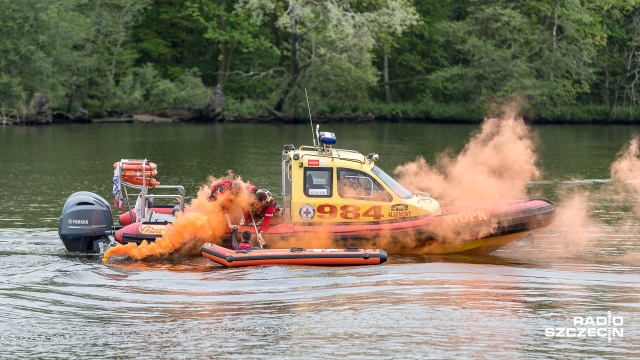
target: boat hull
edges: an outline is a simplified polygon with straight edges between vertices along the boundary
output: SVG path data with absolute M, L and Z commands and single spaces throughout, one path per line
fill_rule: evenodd
M 137 222 L 126 226 L 116 231 L 114 237 L 117 242 L 121 244 L 135 243 L 139 245 L 144 241 L 152 242 L 163 236 L 169 223 L 170 222 Z
M 555 216 L 555 206 L 547 200 L 534 199 L 525 201 L 515 201 L 491 208 L 482 209 L 475 207 L 446 208 L 443 215 L 391 222 L 341 225 L 295 225 L 282 224 L 272 225 L 264 235 L 266 243 L 284 243 L 289 245 L 306 246 L 305 242 L 321 237 L 330 238 L 337 247 L 375 247 L 398 253 L 442 254 L 455 253 L 470 253 L 487 254 L 515 240 L 551 224 Z M 122 243 L 152 241 L 162 236 L 165 223 L 135 223 L 116 231 L 116 240 Z M 222 244 L 230 245 L 231 232 L 227 232 L 222 238 Z M 241 226 L 240 231 L 247 230 L 254 233 L 253 226 Z
M 312 265 L 335 266 L 378 265 L 387 261 L 387 254 L 385 251 L 376 249 L 312 249 L 294 248 L 288 249 L 263 249 L 247 251 L 236 251 L 220 246 L 209 243 L 205 243 L 201 248 L 201 252 L 203 256 L 219 264 L 229 267 L 259 266 L 266 265 Z

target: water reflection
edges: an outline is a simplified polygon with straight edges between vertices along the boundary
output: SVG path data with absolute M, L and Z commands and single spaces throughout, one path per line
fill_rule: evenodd
M 48 353 L 70 356 L 90 356 L 92 352 L 75 345 L 89 341 L 113 356 L 141 356 L 150 352 L 170 356 L 182 356 L 269 357 L 289 358 L 304 357 L 333 358 L 337 352 L 349 357 L 392 356 L 401 352 L 409 358 L 488 355 L 502 357 L 545 358 L 557 353 L 605 356 L 613 349 L 622 354 L 633 354 L 633 324 L 639 320 L 638 297 L 640 286 L 637 263 L 616 261 L 617 256 L 599 257 L 596 261 L 583 257 L 548 258 L 544 246 L 526 253 L 531 243 L 522 241 L 494 256 L 472 257 L 460 255 L 438 256 L 394 256 L 383 266 L 349 268 L 284 266 L 226 269 L 201 258 L 185 259 L 181 262 L 136 262 L 102 265 L 99 257 L 67 256 L 54 251 L 48 255 L 33 254 L 48 236 L 35 236 L 21 244 L 5 240 L 0 241 L 3 251 L 0 316 L 7 320 L 0 327 L 2 347 L 13 354 L 45 355 L 44 351 L 21 352 L 46 339 Z M 572 316 L 598 315 L 603 311 L 612 311 L 625 317 L 629 336 L 610 345 L 597 339 L 581 339 L 580 346 L 567 339 L 545 338 L 545 327 L 567 325 Z M 558 229 L 552 229 L 542 236 L 555 237 Z M 48 240 L 55 244 L 56 237 L 49 235 Z

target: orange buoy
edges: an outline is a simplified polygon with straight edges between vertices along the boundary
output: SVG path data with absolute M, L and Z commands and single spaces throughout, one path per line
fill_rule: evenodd
M 160 182 L 153 178 L 151 178 L 147 177 L 145 182 L 142 177 L 130 177 L 132 176 L 126 177 L 127 176 L 123 177 L 123 181 L 134 185 L 143 185 L 143 181 L 144 181 L 144 185 L 148 186 L 153 187 L 160 185 Z
M 125 177 L 142 177 L 143 175 L 147 177 L 153 177 L 157 175 L 157 170 L 149 171 L 133 170 L 126 170 L 122 172 L 122 176 Z
M 143 161 L 137 160 L 125 160 L 127 161 L 117 162 L 113 164 L 114 168 L 117 168 L 119 163 L 122 170 L 127 171 L 142 171 L 143 169 Z M 152 162 L 147 162 L 144 168 L 145 171 L 150 171 L 157 170 L 157 165 Z

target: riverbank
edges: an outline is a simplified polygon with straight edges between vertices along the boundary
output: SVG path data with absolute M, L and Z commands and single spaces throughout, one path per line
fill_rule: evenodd
M 131 124 L 135 123 L 152 124 L 191 123 L 195 124 L 210 123 L 242 123 L 255 124 L 259 123 L 276 124 L 296 124 L 307 123 L 310 119 L 294 118 L 251 118 L 235 117 L 229 120 L 223 119 L 219 120 L 203 121 L 202 117 L 197 120 L 188 120 L 145 114 L 137 114 L 123 117 L 112 117 L 91 119 L 87 121 L 53 121 L 49 122 L 19 121 L 8 121 L 0 122 L 1 126 L 47 126 L 76 123 L 89 124 L 93 123 L 110 124 Z M 323 123 L 327 124 L 334 123 L 423 123 L 446 124 L 480 124 L 483 119 L 418 118 L 408 118 L 365 116 L 356 116 L 350 117 L 341 116 L 337 117 L 323 117 L 313 118 L 313 123 Z M 611 120 L 603 119 L 525 119 L 525 123 L 540 125 L 548 124 L 563 125 L 640 125 L 640 119 L 615 119 Z
M 275 111 L 263 103 L 254 101 L 235 102 L 229 101 L 224 113 L 217 116 L 210 116 L 206 111 L 198 110 L 175 109 L 135 114 L 91 114 L 82 109 L 72 114 L 60 112 L 40 111 L 20 117 L 10 116 L 3 119 L 1 125 L 50 125 L 72 123 L 109 123 L 113 124 L 132 123 L 158 124 L 175 123 L 261 123 L 286 124 L 307 123 L 309 118 L 307 109 L 297 109 L 294 115 L 285 115 Z M 389 122 L 447 123 L 473 124 L 482 122 L 484 118 L 492 116 L 490 111 L 473 107 L 468 104 L 458 104 L 370 103 L 368 104 L 343 104 L 338 108 L 330 104 L 323 106 L 312 114 L 313 121 L 320 123 L 356 123 Z M 527 123 L 534 124 L 588 124 L 611 125 L 631 125 L 640 124 L 640 108 L 626 108 L 618 109 L 609 117 L 609 110 L 607 106 L 584 106 L 560 107 L 543 111 L 526 110 L 522 116 Z

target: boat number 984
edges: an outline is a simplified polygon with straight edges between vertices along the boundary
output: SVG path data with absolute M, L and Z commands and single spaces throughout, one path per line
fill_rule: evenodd
M 354 205 L 344 205 L 339 207 L 329 204 L 323 204 L 316 207 L 318 218 L 325 219 L 331 219 L 335 218 L 339 215 L 343 219 L 353 220 L 362 217 L 372 218 L 375 220 L 379 220 L 383 218 L 381 206 L 373 206 L 361 213 L 361 207 Z

